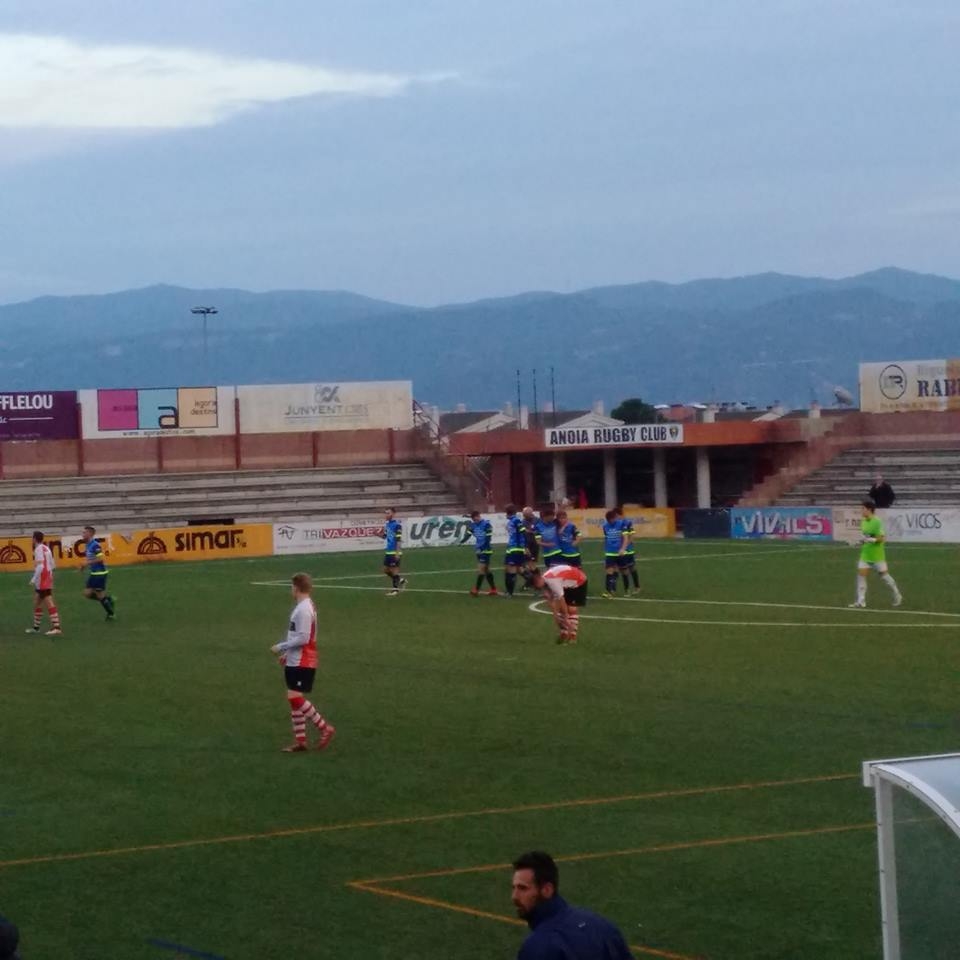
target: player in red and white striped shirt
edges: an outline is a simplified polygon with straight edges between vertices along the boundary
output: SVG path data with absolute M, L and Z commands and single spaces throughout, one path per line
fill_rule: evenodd
M 302 752 L 307 750 L 306 735 L 306 721 L 312 722 L 320 734 L 317 743 L 317 750 L 325 750 L 337 732 L 302 694 L 312 691 L 318 660 L 316 641 L 317 617 L 315 606 L 311 598 L 312 582 L 308 574 L 300 573 L 292 577 L 291 593 L 297 603 L 291 615 L 286 639 L 272 646 L 271 651 L 277 655 L 283 666 L 295 742 L 284 748 L 284 752 Z
M 41 625 L 43 607 L 46 606 L 50 621 L 50 628 L 45 634 L 49 636 L 57 636 L 62 634 L 59 614 L 53 598 L 53 582 L 54 560 L 51 550 L 44 542 L 44 534 L 40 531 L 34 531 L 33 538 L 35 570 L 30 582 L 34 589 L 33 627 L 26 630 L 27 633 L 39 633 Z
M 565 564 L 559 564 L 549 568 L 542 574 L 535 575 L 533 584 L 536 589 L 541 589 L 545 598 L 550 604 L 559 633 L 557 644 L 576 643 L 579 626 L 579 608 L 587 604 L 587 577 L 582 569 Z

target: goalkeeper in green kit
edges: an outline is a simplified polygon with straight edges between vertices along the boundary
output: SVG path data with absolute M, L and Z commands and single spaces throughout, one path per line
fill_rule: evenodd
M 875 570 L 892 593 L 892 606 L 899 607 L 902 602 L 902 596 L 895 581 L 889 573 L 885 557 L 885 531 L 881 520 L 876 515 L 876 506 L 873 501 L 867 500 L 862 502 L 861 551 L 858 566 L 857 589 L 856 601 L 849 605 L 854 608 L 866 608 L 867 578 L 870 569 Z

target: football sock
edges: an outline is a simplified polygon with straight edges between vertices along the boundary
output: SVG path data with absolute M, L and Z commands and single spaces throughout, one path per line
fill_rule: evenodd
M 616 589 L 616 583 L 617 577 L 616 573 L 608 573 L 606 576 L 606 591 L 611 594 L 615 593 Z
M 530 570 L 523 568 L 520 572 L 526 585 L 529 586 L 532 581 L 532 574 Z
M 638 573 L 636 569 L 631 569 L 630 574 L 633 584 L 634 588 L 639 589 L 639 578 Z
M 401 577 L 397 574 L 393 574 L 392 577 L 392 584 L 394 589 L 399 589 Z
M 304 700 L 301 710 L 301 714 L 304 720 L 312 722 L 318 730 L 322 730 L 327 726 L 327 722 L 315 707 L 309 700 Z
M 899 595 L 899 591 L 896 582 L 888 572 L 881 574 L 880 578 L 888 587 L 895 597 Z
M 484 576 L 485 575 L 481 574 L 476 577 L 476 581 L 475 588 L 478 592 L 481 587 L 484 581 Z
M 42 614 L 42 610 L 40 606 L 36 606 L 34 609 L 33 620 L 33 627 L 35 631 L 40 629 Z
M 514 593 L 517 577 L 517 573 L 505 573 L 505 579 L 506 591 L 508 595 L 512 596 Z
M 622 584 L 623 582 L 624 593 L 628 592 L 630 584 L 629 577 L 627 573 L 621 573 Z
M 579 612 L 577 608 L 569 607 L 567 621 L 567 635 L 570 640 L 576 640 L 579 626 Z
M 112 616 L 114 613 L 114 607 L 113 598 L 110 596 L 106 596 L 100 599 L 101 604 L 108 614 Z
M 492 573 L 487 572 L 485 576 L 490 589 L 496 589 L 495 579 Z M 480 585 L 478 581 L 478 587 Z
M 298 743 L 304 743 L 306 739 L 305 724 L 305 718 L 303 713 L 301 707 L 305 702 L 302 696 L 289 701 L 293 731 L 295 739 Z
M 55 606 L 51 606 L 48 611 L 49 613 L 52 629 L 60 629 L 60 620 L 58 610 Z
M 867 595 L 867 578 L 863 576 L 858 575 L 857 582 L 857 603 L 864 603 Z

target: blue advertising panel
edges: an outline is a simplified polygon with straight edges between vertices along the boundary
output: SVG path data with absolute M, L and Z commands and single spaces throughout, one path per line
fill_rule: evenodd
M 827 507 L 758 507 L 754 508 L 733 508 L 731 512 L 731 536 L 737 539 L 796 539 L 826 541 L 833 540 L 833 521 L 832 510 Z

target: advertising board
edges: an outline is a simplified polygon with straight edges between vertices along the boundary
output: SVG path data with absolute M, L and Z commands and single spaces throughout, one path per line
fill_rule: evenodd
M 0 392 L 0 441 L 11 440 L 39 440 L 77 439 L 79 435 L 77 415 L 77 393 L 73 391 L 25 391 L 21 392 Z
M 936 359 L 930 360 L 897 361 L 861 364 L 859 370 L 860 392 L 860 408 L 866 412 L 889 412 L 919 410 L 940 411 L 960 408 L 960 359 Z
M 85 543 L 78 533 L 60 534 L 46 534 L 44 541 L 53 554 L 56 569 L 78 569 L 85 561 Z M 0 572 L 34 572 L 32 537 L 20 537 L 0 538 Z M 98 537 L 108 562 L 118 562 L 116 550 L 118 544 L 115 537 L 109 533 Z
M 887 540 L 891 543 L 960 543 L 960 509 L 931 507 L 881 509 L 876 511 L 883 523 Z M 834 539 L 853 543 L 859 539 L 862 514 L 860 508 L 834 508 Z
M 332 382 L 259 386 L 240 386 L 236 388 L 239 401 L 242 433 L 276 433 L 310 431 L 376 429 L 411 429 L 413 425 L 411 381 L 383 381 L 379 382 Z
M 674 508 L 632 508 L 626 507 L 625 516 L 632 520 L 634 528 L 634 539 L 656 539 L 673 537 L 676 532 L 676 516 Z M 582 539 L 598 539 L 603 537 L 602 527 L 605 520 L 605 511 L 602 509 L 568 510 L 568 518 L 579 528 Z
M 677 445 L 683 444 L 684 433 L 682 424 L 637 424 L 617 426 L 576 428 L 557 427 L 544 430 L 545 445 L 549 448 L 601 447 L 619 447 Z
M 831 508 L 822 507 L 760 507 L 756 508 L 732 508 L 731 513 L 731 536 L 736 539 L 795 539 L 825 541 L 833 539 L 834 522 Z
M 101 439 L 158 436 L 197 436 L 234 434 L 234 387 L 173 387 L 168 388 L 116 389 L 82 390 L 78 394 L 82 409 L 83 435 L 85 439 Z

